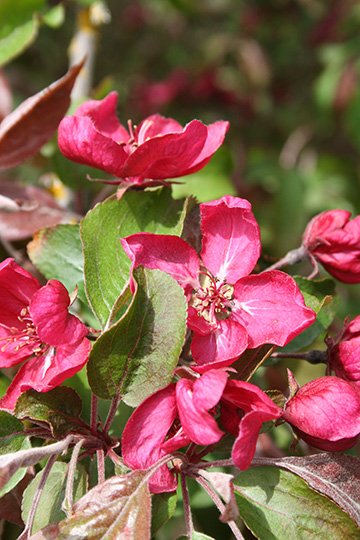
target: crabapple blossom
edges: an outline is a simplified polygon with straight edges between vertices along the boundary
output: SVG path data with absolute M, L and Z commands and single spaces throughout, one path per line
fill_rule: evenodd
M 129 236 L 121 240 L 122 246 L 132 262 L 132 270 L 139 265 L 168 272 L 183 288 L 188 302 L 188 326 L 192 333 L 191 353 L 200 370 L 229 365 L 247 348 L 255 348 L 266 343 L 283 346 L 315 321 L 315 313 L 305 305 L 299 288 L 291 276 L 276 270 L 259 274 L 247 275 L 253 270 L 260 255 L 260 237 L 259 228 L 248 201 L 240 198 L 226 196 L 220 199 L 200 205 L 202 240 L 202 247 L 200 255 L 182 239 L 175 236 L 140 233 Z
M 116 108 L 118 97 L 117 92 L 112 92 L 101 101 L 90 100 L 79 107 L 74 116 L 65 117 L 59 125 L 58 141 L 61 152 L 71 160 L 97 168 L 117 177 L 116 181 L 109 181 L 109 183 L 146 186 L 161 183 L 166 179 L 179 177 L 193 173 L 203 168 L 222 143 L 230 124 L 223 120 L 206 126 L 198 120 L 193 120 L 183 128 L 176 120 L 156 114 L 151 115 L 135 127 L 129 120 L 127 129 L 118 122 L 116 115 Z
M 337 376 L 354 383 L 358 386 L 360 392 L 360 316 L 358 316 L 345 325 L 345 326 L 339 338 L 335 340 L 327 338 L 329 366 L 332 371 L 334 371 Z
M 13 410 L 19 396 L 30 388 L 40 392 L 46 392 L 61 384 L 65 379 L 69 378 L 81 369 L 87 361 L 91 345 L 86 336 L 88 331 L 85 325 L 76 317 L 68 312 L 70 301 L 68 293 L 64 286 L 57 280 L 50 280 L 45 286 L 41 286 L 37 279 L 17 264 L 14 260 L 9 258 L 0 264 L 0 367 L 9 367 L 23 363 L 10 385 L 5 396 L 0 399 L 0 409 Z

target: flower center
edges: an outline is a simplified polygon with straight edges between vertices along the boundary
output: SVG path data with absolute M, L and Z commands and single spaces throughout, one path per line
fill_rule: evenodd
M 206 321 L 213 325 L 217 325 L 217 321 L 228 318 L 232 310 L 233 304 L 233 296 L 234 290 L 233 286 L 229 284 L 225 281 L 221 281 L 207 272 L 200 272 L 200 281 L 202 286 L 194 291 L 191 301 L 191 305 L 196 309 L 199 317 L 203 317 Z
M 32 351 L 34 355 L 38 356 L 44 352 L 48 347 L 48 345 L 43 343 L 38 336 L 37 331 L 30 316 L 28 307 L 21 309 L 20 315 L 16 318 L 22 323 L 22 328 L 13 327 L 9 327 L 10 335 L 0 338 L 0 343 L 4 342 L 0 349 L 4 353 L 8 347 L 11 347 L 11 352 L 17 352 L 24 347 L 29 345 L 32 347 Z M 14 348 L 11 346 L 15 344 Z

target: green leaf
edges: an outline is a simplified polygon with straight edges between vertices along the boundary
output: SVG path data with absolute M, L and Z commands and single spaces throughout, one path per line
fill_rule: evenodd
M 29 439 L 22 433 L 24 428 L 22 422 L 10 414 L 4 411 L 0 411 L 0 455 L 2 455 L 30 448 L 31 447 Z M 20 469 L 11 478 L 0 490 L 0 498 L 13 489 L 22 479 L 26 473 L 26 469 Z
M 330 325 L 333 321 L 336 313 L 336 301 L 334 301 L 335 289 L 335 283 L 332 279 L 312 280 L 297 276 L 295 279 L 304 297 L 306 305 L 314 310 L 317 315 L 316 321 L 308 328 L 288 344 L 282 351 L 297 351 L 313 343 L 317 337 L 325 334 Z
M 193 533 L 191 539 L 192 540 L 214 540 L 214 538 L 202 533 L 196 532 L 198 531 L 193 531 Z M 177 540 L 189 540 L 189 537 L 187 536 L 180 536 L 182 537 L 178 537 Z
M 58 387 L 48 392 L 42 393 L 30 390 L 22 394 L 17 402 L 15 411 L 18 418 L 30 420 L 40 424 L 44 423 L 50 427 L 53 437 L 60 437 L 65 435 L 72 430 L 79 428 L 79 424 L 78 419 L 82 409 L 82 403 L 80 398 L 76 392 L 72 389 L 67 387 Z
M 152 536 L 174 515 L 176 509 L 177 503 L 177 492 L 171 493 L 162 493 L 153 495 L 152 500 L 152 524 L 151 528 Z
M 42 19 L 45 24 L 50 27 L 55 29 L 60 27 L 64 22 L 65 18 L 65 9 L 63 4 L 58 4 L 49 10 L 43 15 Z
M 302 479 L 295 475 L 278 468 L 265 466 L 250 469 L 239 474 L 235 479 L 235 492 L 241 516 L 247 526 L 258 539 L 263 540 L 313 540 L 330 540 L 357 539 L 359 531 L 355 523 L 336 505 L 327 498 L 312 490 Z
M 88 299 L 93 310 L 103 327 L 108 324 L 110 315 L 114 305 L 129 279 L 130 261 L 120 245 L 120 238 L 142 231 L 163 234 L 181 235 L 187 205 L 182 201 L 174 201 L 171 197 L 170 189 L 164 188 L 151 191 L 139 192 L 130 191 L 124 194 L 121 199 L 111 198 L 97 205 L 86 215 L 81 225 L 81 234 L 84 252 L 85 286 Z
M 47 279 L 56 279 L 62 282 L 66 287 L 69 293 L 73 292 L 77 285 L 78 291 L 79 298 L 86 303 L 86 298 L 84 290 L 83 259 L 79 225 L 75 224 L 62 224 L 55 227 L 47 228 L 41 230 L 35 235 L 33 240 L 27 246 L 29 256 L 32 262 Z
M 68 475 L 68 464 L 60 462 L 55 462 L 47 479 L 35 514 L 34 522 L 32 531 L 33 533 L 45 527 L 51 523 L 57 523 L 66 517 L 65 513 L 60 509 L 65 496 L 66 483 Z M 43 470 L 38 473 L 25 490 L 22 503 L 22 519 L 26 523 L 34 498 L 35 494 L 43 474 Z M 84 467 L 80 467 L 75 471 L 74 484 L 74 502 L 80 499 L 87 491 L 87 475 Z
M 21 25 L 20 25 L 15 28 L 7 35 L 1 38 L 0 39 L 0 67 L 7 63 L 20 54 L 34 41 L 38 33 L 39 23 L 38 19 L 35 16 L 34 18 Z
M 187 306 L 182 288 L 169 276 L 161 271 L 138 268 L 134 273 L 138 286 L 132 302 L 124 317 L 101 336 L 94 345 L 87 365 L 89 382 L 92 389 L 99 397 L 110 399 L 118 393 L 123 396 L 126 403 L 131 406 L 136 406 L 152 393 L 170 382 L 179 357 L 185 336 Z

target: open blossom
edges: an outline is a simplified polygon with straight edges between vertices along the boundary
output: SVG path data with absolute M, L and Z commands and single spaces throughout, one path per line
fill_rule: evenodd
M 351 213 L 347 211 L 338 209 L 323 212 L 313 218 L 306 227 L 303 238 L 303 244 L 309 253 L 318 260 L 329 273 L 340 281 L 347 283 L 360 283 L 360 215 L 350 221 Z
M 158 181 L 179 177 L 193 173 L 203 168 L 222 143 L 229 126 L 229 122 L 219 121 L 207 126 L 197 120 L 193 120 L 183 128 L 176 120 L 155 114 L 150 116 L 134 127 L 129 120 L 127 129 L 120 124 L 116 116 L 117 92 L 112 92 L 101 101 L 92 100 L 85 103 L 78 108 L 74 116 L 65 117 L 60 124 L 58 140 L 61 152 L 71 160 L 100 169 L 118 178 L 114 183 L 123 183 L 133 185 L 152 185 Z
M 347 324 L 346 324 L 340 337 L 337 340 L 327 339 L 328 349 L 329 367 L 336 375 L 357 385 L 360 392 L 360 316 L 358 316 Z
M 0 368 L 9 367 L 23 363 L 9 387 L 6 394 L 0 401 L 0 409 L 13 410 L 19 396 L 30 388 L 40 392 L 45 392 L 54 388 L 81 369 L 87 361 L 91 345 L 86 336 L 87 328 L 79 319 L 68 312 L 70 301 L 68 293 L 64 286 L 57 280 L 51 280 L 42 288 L 37 279 L 21 267 L 12 259 L 7 259 L 0 264 Z
M 360 433 L 360 391 L 355 385 L 337 377 L 326 376 L 314 380 L 302 386 L 287 403 L 282 416 L 287 422 L 291 424 L 299 437 L 312 446 L 327 451 L 343 451 L 355 445 Z
M 216 419 L 220 420 L 222 427 L 236 438 L 232 451 L 232 457 L 235 465 L 242 469 L 249 468 L 255 452 L 258 435 L 263 422 L 279 418 L 281 411 L 262 390 L 252 384 L 242 381 L 228 380 L 228 374 L 222 370 L 211 370 L 193 380 L 183 378 L 150 396 L 135 410 L 124 429 L 122 439 L 122 451 L 124 463 L 132 469 L 146 469 L 164 456 L 193 443 L 203 446 L 213 445 L 221 439 L 224 433 L 218 426 Z M 165 464 L 150 479 L 150 488 L 153 493 L 172 491 L 178 486 L 175 474 Z
M 294 280 L 288 275 L 277 270 L 249 276 L 260 255 L 260 233 L 249 202 L 239 198 L 226 196 L 221 199 L 200 205 L 202 240 L 202 249 L 199 257 L 196 251 L 182 239 L 175 236 L 144 233 L 135 234 L 121 240 L 124 249 L 132 262 L 132 268 L 142 265 L 149 268 L 162 270 L 171 275 L 183 288 L 188 301 L 188 326 L 193 332 L 191 349 L 194 360 L 204 369 L 229 365 L 247 348 L 255 348 L 266 343 L 283 346 L 315 321 L 314 312 L 305 306 L 303 298 Z

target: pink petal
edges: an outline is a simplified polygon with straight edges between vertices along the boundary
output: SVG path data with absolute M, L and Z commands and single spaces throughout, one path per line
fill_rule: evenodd
M 130 138 L 130 136 L 128 132 L 119 122 L 116 115 L 116 111 L 118 99 L 118 93 L 113 91 L 102 100 L 90 100 L 82 104 L 75 112 L 75 116 L 88 116 L 93 122 L 96 129 L 105 136 L 109 137 L 118 143 L 121 142 L 127 143 Z
M 195 380 L 193 387 L 193 398 L 194 402 L 197 407 L 202 407 L 209 410 L 217 405 L 220 400 L 227 382 L 228 376 L 227 372 L 222 370 L 210 370 L 199 378 Z
M 192 164 L 191 168 L 186 171 L 186 175 L 191 174 L 199 170 L 205 166 L 214 154 L 222 144 L 224 140 L 226 134 L 229 128 L 229 122 L 225 121 L 218 121 L 214 123 L 207 126 L 207 138 L 202 150 L 196 158 Z
M 33 355 L 34 343 L 30 339 L 27 345 L 24 339 L 20 341 L 16 338 L 17 336 L 6 327 L 0 324 L 0 367 L 10 367 L 19 363 Z M 22 329 L 19 321 L 19 332 L 25 328 L 25 324 Z M 7 338 L 13 338 L 8 340 Z
M 197 120 L 194 120 L 186 126 L 182 132 L 176 133 L 169 133 L 149 139 L 138 147 L 129 157 L 124 169 L 124 176 L 140 176 L 155 179 L 167 179 L 184 175 L 201 151 L 205 143 L 207 135 L 207 130 L 206 126 Z
M 313 218 L 306 227 L 303 237 L 303 244 L 307 247 L 311 249 L 316 246 L 321 239 L 328 234 L 337 229 L 342 229 L 349 220 L 351 216 L 351 212 L 344 210 L 329 210 L 321 213 Z
M 293 398 L 287 402 L 283 417 L 288 422 L 302 431 L 313 437 L 329 441 L 337 441 L 343 439 L 350 439 L 357 436 L 360 432 L 360 392 L 356 386 L 340 378 L 326 376 L 312 381 L 300 388 Z
M 132 262 L 131 272 L 136 268 L 141 265 L 147 268 L 162 270 L 170 275 L 188 292 L 198 286 L 199 260 L 198 256 L 195 250 L 183 240 L 177 236 L 167 235 L 159 235 L 148 233 L 139 233 L 120 239 L 124 250 Z
M 221 199 L 200 205 L 201 217 L 201 228 L 203 237 L 202 244 L 201 258 L 205 266 L 211 273 L 222 281 L 227 280 L 227 282 L 233 284 L 240 278 L 249 274 L 253 269 L 260 255 L 261 248 L 259 227 L 251 210 L 251 205 L 247 200 L 229 196 L 225 196 Z
M 215 368 L 214 363 L 217 363 L 216 367 L 224 367 L 231 364 L 248 346 L 248 340 L 247 333 L 244 327 L 232 318 L 218 321 L 218 326 L 209 335 L 204 335 L 194 332 L 191 344 L 191 352 L 196 363 L 203 367 L 207 366 L 207 369 Z
M 360 358 L 359 354 L 360 346 L 360 316 L 358 316 L 347 325 L 339 342 L 329 348 L 328 352 L 330 368 L 334 371 L 337 376 L 345 379 L 358 385 L 360 391 Z
M 70 299 L 66 289 L 58 280 L 50 280 L 45 286 L 40 288 L 33 296 L 30 306 L 30 313 L 37 330 L 39 336 L 42 341 L 53 346 L 77 343 L 83 339 L 88 332 L 86 326 L 76 317 L 68 313 L 68 308 L 70 304 Z
M 125 464 L 133 469 L 145 469 L 155 463 L 166 454 L 161 447 L 162 444 L 177 415 L 175 391 L 175 384 L 170 385 L 149 397 L 133 412 L 124 429 L 122 436 L 122 453 Z M 152 493 L 172 491 L 176 489 L 177 483 L 174 474 L 170 472 L 166 464 L 151 478 L 150 483 Z
M 33 295 L 40 287 L 39 281 L 28 272 L 22 268 L 12 259 L 8 258 L 0 264 L 0 320 L 2 324 L 9 327 L 22 328 L 23 326 L 18 319 L 22 309 L 28 306 Z
M 178 122 L 171 118 L 166 118 L 158 114 L 155 114 L 150 116 L 141 122 L 136 131 L 136 136 L 138 144 L 142 144 L 147 141 L 147 139 L 155 137 L 164 134 L 182 132 L 183 128 Z
M 263 423 L 260 417 L 255 410 L 245 415 L 245 417 L 240 421 L 239 433 L 237 438 L 234 443 L 232 450 L 232 458 L 235 465 L 241 470 L 245 470 L 250 466 L 256 450 L 256 445 L 259 433 Z
M 122 146 L 116 142 L 109 136 L 105 135 L 96 129 L 93 121 L 88 116 L 68 116 L 61 121 L 58 131 L 58 143 L 61 151 L 67 158 L 76 162 L 103 170 L 118 177 L 123 177 L 124 165 L 129 155 Z
M 223 433 L 218 427 L 216 422 L 212 415 L 208 412 L 207 402 L 212 399 L 210 396 L 202 402 L 197 395 L 196 398 L 193 391 L 195 383 L 187 379 L 180 379 L 176 385 L 176 395 L 179 417 L 184 431 L 193 442 L 200 445 L 208 445 L 219 441 Z M 225 385 L 220 381 L 218 388 L 219 389 Z M 217 396 L 220 401 L 221 394 L 218 390 Z M 209 392 L 215 381 L 213 380 L 209 388 Z M 206 386 L 206 380 L 201 384 Z
M 232 316 L 247 329 L 249 340 L 249 348 L 255 348 L 262 344 L 269 343 L 284 346 L 314 322 L 316 317 L 313 311 L 305 306 L 304 300 L 296 283 L 290 276 L 282 272 L 274 270 L 240 279 L 235 285 L 234 292 L 234 305 Z
M 0 409 L 13 410 L 20 395 L 30 389 L 33 389 L 39 392 L 46 392 L 58 386 L 65 380 L 72 377 L 76 373 L 84 366 L 87 361 L 91 347 L 90 343 L 86 338 L 78 345 L 74 346 L 68 345 L 56 348 L 57 350 L 50 348 L 44 355 L 35 357 L 27 361 L 19 370 L 9 387 L 6 394 L 0 401 Z

